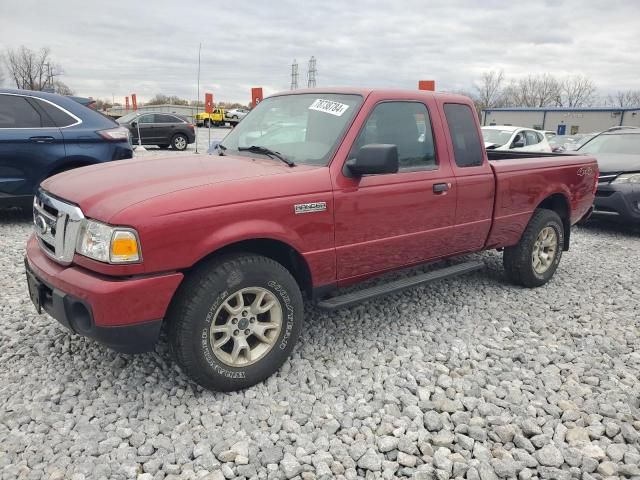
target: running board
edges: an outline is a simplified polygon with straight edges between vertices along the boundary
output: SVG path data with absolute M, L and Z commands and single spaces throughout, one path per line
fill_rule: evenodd
M 440 269 L 379 285 L 358 291 L 326 299 L 316 303 L 319 308 L 330 311 L 351 306 L 358 303 L 381 296 L 397 292 L 406 289 L 435 281 L 453 277 L 475 271 L 483 268 L 485 263 L 477 261 L 470 261 Z

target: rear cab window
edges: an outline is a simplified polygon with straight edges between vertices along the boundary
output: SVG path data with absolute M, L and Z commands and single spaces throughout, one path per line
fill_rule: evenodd
M 444 110 L 453 147 L 455 162 L 457 166 L 462 168 L 482 166 L 484 157 L 483 152 L 483 147 L 474 117 L 475 113 L 468 105 L 452 103 L 444 103 Z

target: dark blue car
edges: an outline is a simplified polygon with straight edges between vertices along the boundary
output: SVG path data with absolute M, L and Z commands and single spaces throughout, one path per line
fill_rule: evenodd
M 104 162 L 131 158 L 133 153 L 128 130 L 102 114 L 84 106 L 70 98 L 54 94 L 32 91 L 0 89 L 0 206 L 18 206 L 31 203 L 34 193 L 41 181 L 48 177 L 73 168 Z

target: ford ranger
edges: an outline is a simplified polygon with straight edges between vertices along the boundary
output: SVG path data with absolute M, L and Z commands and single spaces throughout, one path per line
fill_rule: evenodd
M 597 162 L 590 156 L 485 151 L 474 105 L 467 97 L 433 92 L 353 89 L 312 89 L 278 94 L 264 100 L 216 147 L 214 155 L 179 155 L 92 166 L 64 173 L 43 182 L 34 202 L 35 232 L 28 242 L 25 263 L 31 301 L 72 331 L 128 353 L 153 349 L 163 323 L 179 366 L 197 383 L 214 390 L 236 390 L 255 384 L 277 371 L 292 351 L 302 325 L 304 296 L 326 309 L 342 308 L 383 294 L 478 269 L 482 264 L 476 261 L 447 262 L 449 266 L 345 294 L 339 289 L 390 271 L 488 249 L 503 250 L 505 273 L 514 284 L 536 288 L 549 282 L 570 242 L 571 226 L 590 213 L 598 176 Z

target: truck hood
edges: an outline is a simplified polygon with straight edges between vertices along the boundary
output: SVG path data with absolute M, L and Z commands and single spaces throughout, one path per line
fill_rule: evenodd
M 116 214 L 126 208 L 154 198 L 185 190 L 194 189 L 208 185 L 232 182 L 261 177 L 284 175 L 317 168 L 312 166 L 298 165 L 292 168 L 275 160 L 240 156 L 194 155 L 177 155 L 168 157 L 147 157 L 139 159 L 117 161 L 75 169 L 53 176 L 42 183 L 43 189 L 59 198 L 73 203 L 79 206 L 87 217 L 107 222 Z
M 640 171 L 640 154 L 636 155 L 622 154 L 608 154 L 601 153 L 597 154 L 593 154 L 597 161 L 600 172 L 608 173 L 619 172 L 636 172 Z

